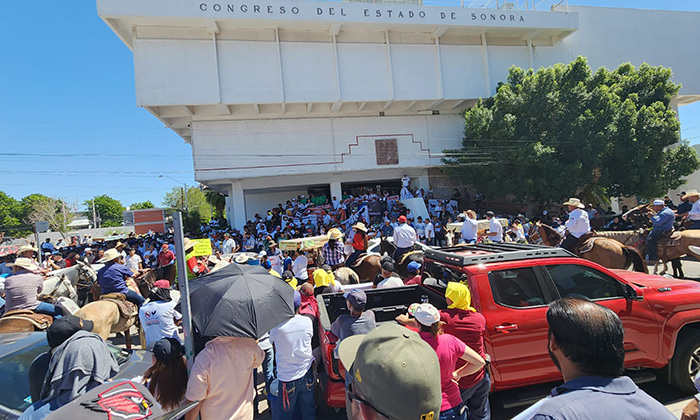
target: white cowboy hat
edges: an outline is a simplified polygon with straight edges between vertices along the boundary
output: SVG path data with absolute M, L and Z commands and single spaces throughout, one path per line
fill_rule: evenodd
M 352 228 L 360 230 L 366 233 L 367 231 L 367 229 L 364 224 L 365 223 L 359 222 L 352 226 Z
M 105 263 L 113 260 L 121 256 L 120 252 L 115 248 L 111 248 L 106 251 L 105 252 L 103 258 L 102 258 L 97 262 L 100 263 Z
M 688 190 L 685 195 L 681 197 L 684 200 L 689 197 L 692 196 L 700 196 L 700 193 L 696 190 Z
M 333 228 L 328 231 L 328 238 L 331 239 L 337 240 L 342 238 L 343 236 L 342 232 L 338 229 L 337 228 Z
M 189 249 L 194 247 L 195 245 L 195 243 L 193 241 L 188 238 L 184 238 L 183 243 L 184 250 L 186 251 Z
M 235 257 L 234 262 L 240 264 L 244 264 L 248 262 L 250 258 L 245 254 L 243 253 Z
M 28 251 L 37 252 L 37 249 L 33 247 L 30 245 L 25 245 L 21 247 L 20 247 L 16 253 L 16 255 L 20 255 L 25 252 Z
M 30 258 L 22 258 L 22 257 L 15 259 L 14 263 L 8 264 L 7 263 L 7 267 L 19 267 L 28 270 L 33 270 L 37 267 L 36 266 Z
M 585 206 L 581 201 L 580 199 L 576 198 L 570 198 L 569 200 L 563 203 L 563 205 L 567 205 L 576 207 L 581 209 L 585 208 Z

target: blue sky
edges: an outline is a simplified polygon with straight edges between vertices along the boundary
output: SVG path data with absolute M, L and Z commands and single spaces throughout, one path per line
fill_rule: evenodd
M 70 1 L 37 0 L 32 2 L 18 1 L 5 4 L 0 25 L 0 43 L 3 53 L 3 64 L 0 68 L 0 123 L 3 127 L 0 139 L 0 189 L 18 199 L 34 192 L 64 198 L 67 202 L 79 203 L 96 195 L 107 194 L 121 201 L 125 205 L 150 199 L 158 206 L 165 192 L 181 184 L 168 178 L 158 178 L 159 173 L 190 185 L 194 184 L 191 148 L 153 116 L 135 105 L 133 57 L 128 49 L 97 16 L 95 4 L 92 0 Z M 569 4 L 581 5 L 700 11 L 700 1 L 616 0 L 569 0 Z M 700 103 L 679 108 L 683 135 L 693 143 L 700 143 Z

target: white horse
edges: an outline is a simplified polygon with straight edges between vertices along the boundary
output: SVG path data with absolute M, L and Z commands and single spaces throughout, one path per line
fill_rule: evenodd
M 48 295 L 57 298 L 64 297 L 68 298 L 77 304 L 78 300 L 77 286 L 79 282 L 84 285 L 91 284 L 97 280 L 96 267 L 92 267 L 82 262 L 78 261 L 76 265 L 62 269 L 50 272 L 44 280 L 43 285 L 42 295 Z

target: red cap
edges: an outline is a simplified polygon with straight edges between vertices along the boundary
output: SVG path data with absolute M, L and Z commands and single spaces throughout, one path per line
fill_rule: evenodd
M 169 248 L 168 244 L 163 244 L 162 247 L 162 249 L 169 249 Z
M 401 215 L 400 217 L 399 215 L 398 222 L 404 223 L 407 222 L 407 218 L 403 215 Z
M 162 279 L 160 280 L 158 280 L 153 283 L 153 287 L 160 288 L 170 289 L 170 283 L 168 280 Z

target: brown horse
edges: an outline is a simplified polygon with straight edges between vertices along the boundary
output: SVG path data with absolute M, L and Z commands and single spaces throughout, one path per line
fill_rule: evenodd
M 700 256 L 690 250 L 690 246 L 700 246 L 700 230 L 684 230 L 680 232 L 681 236 L 678 245 L 670 246 L 657 246 L 658 257 L 663 265 L 663 270 L 658 274 L 662 275 L 667 272 L 667 266 L 668 262 L 672 262 L 672 264 L 676 261 L 680 262 L 680 258 L 687 255 L 690 255 L 700 261 Z M 657 261 L 654 266 L 654 274 L 657 273 L 659 262 Z M 646 243 L 641 242 L 642 249 L 646 249 Z M 658 241 L 663 242 L 664 240 Z
M 93 331 L 99 335 L 106 341 L 111 333 L 124 333 L 126 345 L 127 349 L 132 347 L 130 329 L 136 322 L 138 315 L 136 310 L 136 315 L 128 317 L 122 316 L 116 303 L 110 300 L 102 299 L 89 303 L 75 313 L 79 318 L 94 321 L 94 326 Z M 145 342 L 142 340 L 142 347 L 145 347 Z
M 355 264 L 351 268 L 358 275 L 360 283 L 367 282 L 373 282 L 376 277 L 381 271 L 381 263 L 382 257 L 378 255 L 366 255 L 366 256 L 359 258 Z
M 639 251 L 634 247 L 624 245 L 613 239 L 601 237 L 597 237 L 591 250 L 580 255 L 583 258 L 597 263 L 605 267 L 613 269 L 628 269 L 631 265 L 635 271 L 647 273 L 647 267 Z M 558 246 L 562 239 L 562 235 L 553 228 L 547 225 L 537 222 L 538 233 L 545 245 L 552 246 Z
M 0 317 L 0 333 L 30 332 L 37 331 L 42 331 L 49 327 L 53 321 L 53 318 L 49 315 L 35 313 L 29 310 L 16 310 L 5 313 L 1 319 Z

